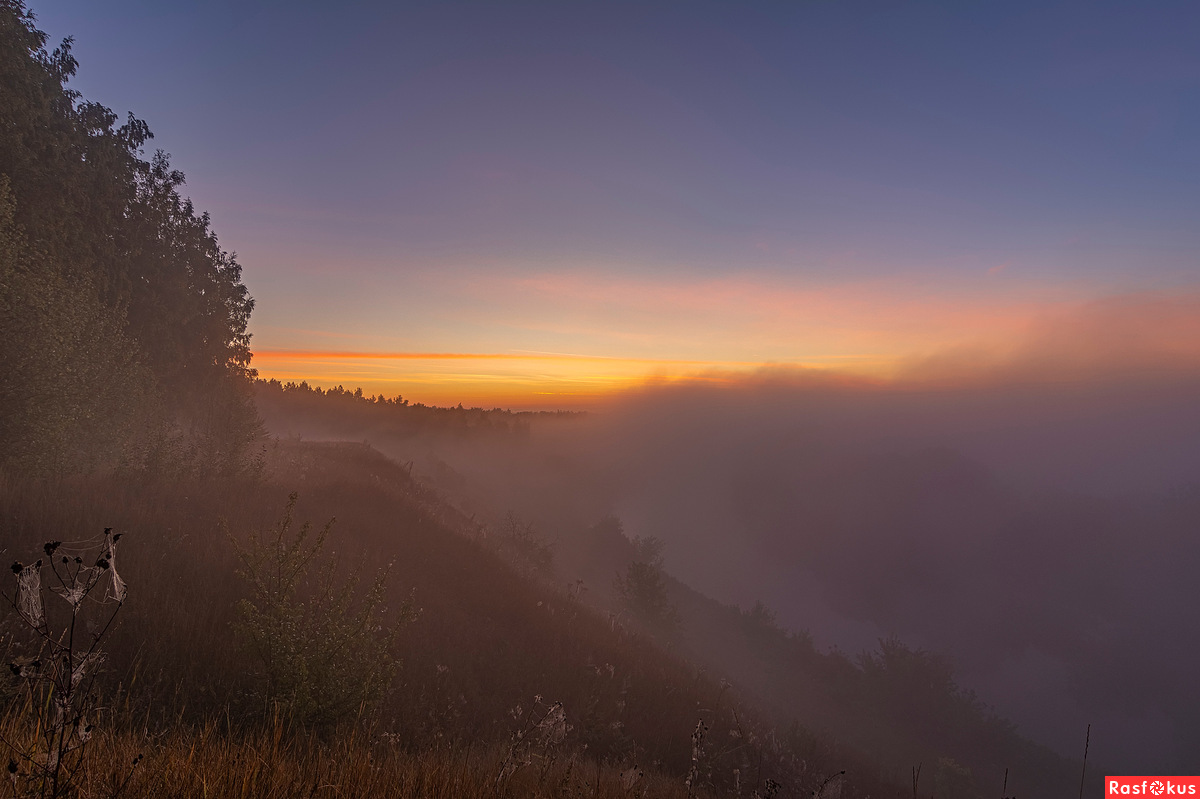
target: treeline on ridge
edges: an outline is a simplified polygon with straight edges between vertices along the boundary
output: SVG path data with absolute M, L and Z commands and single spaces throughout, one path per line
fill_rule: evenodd
M 360 437 L 364 431 L 400 437 L 421 432 L 487 434 L 527 434 L 533 421 L 580 418 L 584 413 L 577 411 L 516 411 L 499 408 L 440 407 L 411 402 L 399 395 L 393 397 L 365 394 L 361 388 L 350 390 L 339 385 L 326 389 L 308 383 L 259 379 L 253 380 L 256 405 L 269 430 L 279 433 L 291 429 L 320 429 L 328 435 L 352 438 Z

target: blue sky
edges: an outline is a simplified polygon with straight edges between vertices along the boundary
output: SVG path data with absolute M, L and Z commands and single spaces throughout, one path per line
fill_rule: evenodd
M 943 317 L 956 307 L 1024 319 L 1041 306 L 1137 292 L 1190 292 L 1200 275 L 1200 7 L 1194 4 L 878 3 L 195 4 L 56 2 L 32 7 L 52 38 L 74 34 L 81 67 L 74 85 L 88 97 L 144 118 L 189 180 L 189 194 L 208 211 L 225 247 L 238 252 L 258 305 L 253 326 L 260 349 L 434 352 L 562 352 L 617 358 L 798 362 L 873 349 L 853 334 L 876 309 L 806 333 L 784 323 L 769 342 L 741 322 L 721 327 L 719 308 L 696 330 L 693 304 L 674 302 L 672 292 L 730 294 L 729 318 L 755 319 L 762 296 L 806 296 L 877 309 L 882 297 L 896 297 L 919 318 L 943 319 L 913 338 L 905 325 L 873 329 L 867 339 L 893 341 L 888 358 L 977 336 Z M 638 295 L 660 297 L 655 314 L 636 313 Z M 795 306 L 795 318 L 815 315 L 812 302 Z M 538 287 L 569 284 L 571 292 L 539 293 Z

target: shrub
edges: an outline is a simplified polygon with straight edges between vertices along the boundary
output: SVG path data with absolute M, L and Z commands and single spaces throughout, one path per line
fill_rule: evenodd
M 551 575 L 554 569 L 554 545 L 543 538 L 534 528 L 532 523 L 523 521 L 510 511 L 504 518 L 497 539 L 497 551 L 504 557 L 521 573 L 527 576 L 538 576 L 545 577 Z
M 241 565 L 238 574 L 247 581 L 251 595 L 239 603 L 236 630 L 261 669 L 262 697 L 268 710 L 282 710 L 295 720 L 310 726 L 326 726 L 352 717 L 363 708 L 379 703 L 399 665 L 392 652 L 401 625 L 416 616 L 411 601 L 406 601 L 388 626 L 384 604 L 388 567 L 379 571 L 363 596 L 357 597 L 361 568 L 339 580 L 336 560 L 323 556 L 323 548 L 332 529 L 333 519 L 314 536 L 307 521 L 293 534 L 293 515 L 297 494 L 291 494 L 282 518 L 272 530 L 253 534 L 244 546 L 232 540 Z
M 666 579 L 663 569 L 662 553 L 663 543 L 656 537 L 634 539 L 638 551 L 637 559 L 629 565 L 624 574 L 619 574 L 614 582 L 614 589 L 623 606 L 637 619 L 652 629 L 667 633 L 674 632 L 680 624 L 680 618 L 677 610 L 669 599 Z

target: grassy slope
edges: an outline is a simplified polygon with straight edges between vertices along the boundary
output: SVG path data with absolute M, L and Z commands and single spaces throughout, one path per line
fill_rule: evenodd
M 525 578 L 473 536 L 470 521 L 440 504 L 401 467 L 362 445 L 284 443 L 267 448 L 265 481 L 200 482 L 138 478 L 83 479 L 51 485 L 11 475 L 0 476 L 0 526 L 9 555 L 38 553 L 42 541 L 88 539 L 108 525 L 124 532 L 120 568 L 132 591 L 110 642 L 106 693 L 108 720 L 93 749 L 124 752 L 102 757 L 92 775 L 123 769 L 130 752 L 150 750 L 130 789 L 141 792 L 186 761 L 191 782 L 171 783 L 180 795 L 201 795 L 195 784 L 209 785 L 209 795 L 268 795 L 261 781 L 297 786 L 323 780 L 355 795 L 365 795 L 363 758 L 387 742 L 389 776 L 371 779 L 444 781 L 468 782 L 477 796 L 507 787 L 486 779 L 522 719 L 512 712 L 520 705 L 527 713 L 536 696 L 564 703 L 571 732 L 538 756 L 563 765 L 574 756 L 587 782 L 544 778 L 540 789 L 573 796 L 602 775 L 637 764 L 671 785 L 650 795 L 674 795 L 693 764 L 691 733 L 700 719 L 711 729 L 698 762 L 700 783 L 732 789 L 735 769 L 744 788 L 775 778 L 793 792 L 809 792 L 826 774 L 849 766 L 856 784 L 845 794 L 876 793 L 881 786 L 848 750 L 810 748 L 806 760 L 784 746 L 731 693 L 679 658 L 664 654 L 647 639 L 617 627 L 551 585 Z M 369 730 L 354 724 L 327 741 L 324 760 L 304 754 L 307 737 L 289 738 L 264 756 L 262 704 L 256 699 L 253 666 L 230 633 L 234 604 L 243 592 L 225 527 L 236 537 L 276 522 L 292 488 L 301 492 L 296 517 L 319 524 L 337 516 L 333 544 L 344 564 L 394 562 L 389 605 L 398 606 L 412 593 L 423 612 L 401 635 L 402 672 Z M 261 786 L 235 788 L 239 775 Z M 10 714 L 6 734 L 19 735 Z M 282 789 L 274 795 L 300 795 L 299 790 Z

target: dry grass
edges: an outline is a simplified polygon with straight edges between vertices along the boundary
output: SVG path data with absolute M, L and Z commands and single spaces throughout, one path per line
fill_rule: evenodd
M 684 797 L 687 793 L 680 779 L 649 773 L 627 788 L 619 768 L 572 755 L 559 756 L 521 769 L 505 780 L 498 780 L 507 752 L 505 745 L 432 748 L 411 752 L 357 724 L 350 726 L 327 738 L 292 731 L 284 720 L 278 718 L 258 732 L 237 733 L 218 721 L 195 726 L 180 724 L 159 734 L 130 730 L 128 721 L 98 732 L 89 743 L 75 788 L 79 797 L 125 797 L 129 799 L 169 799 L 173 797 L 219 797 L 223 799 L 281 799 L 293 797 L 390 797 L 396 799 L 501 799 L 507 797 L 560 797 L 610 799 L 633 797 Z M 10 741 L 28 733 L 19 714 L 11 712 L 0 723 L 0 734 Z

